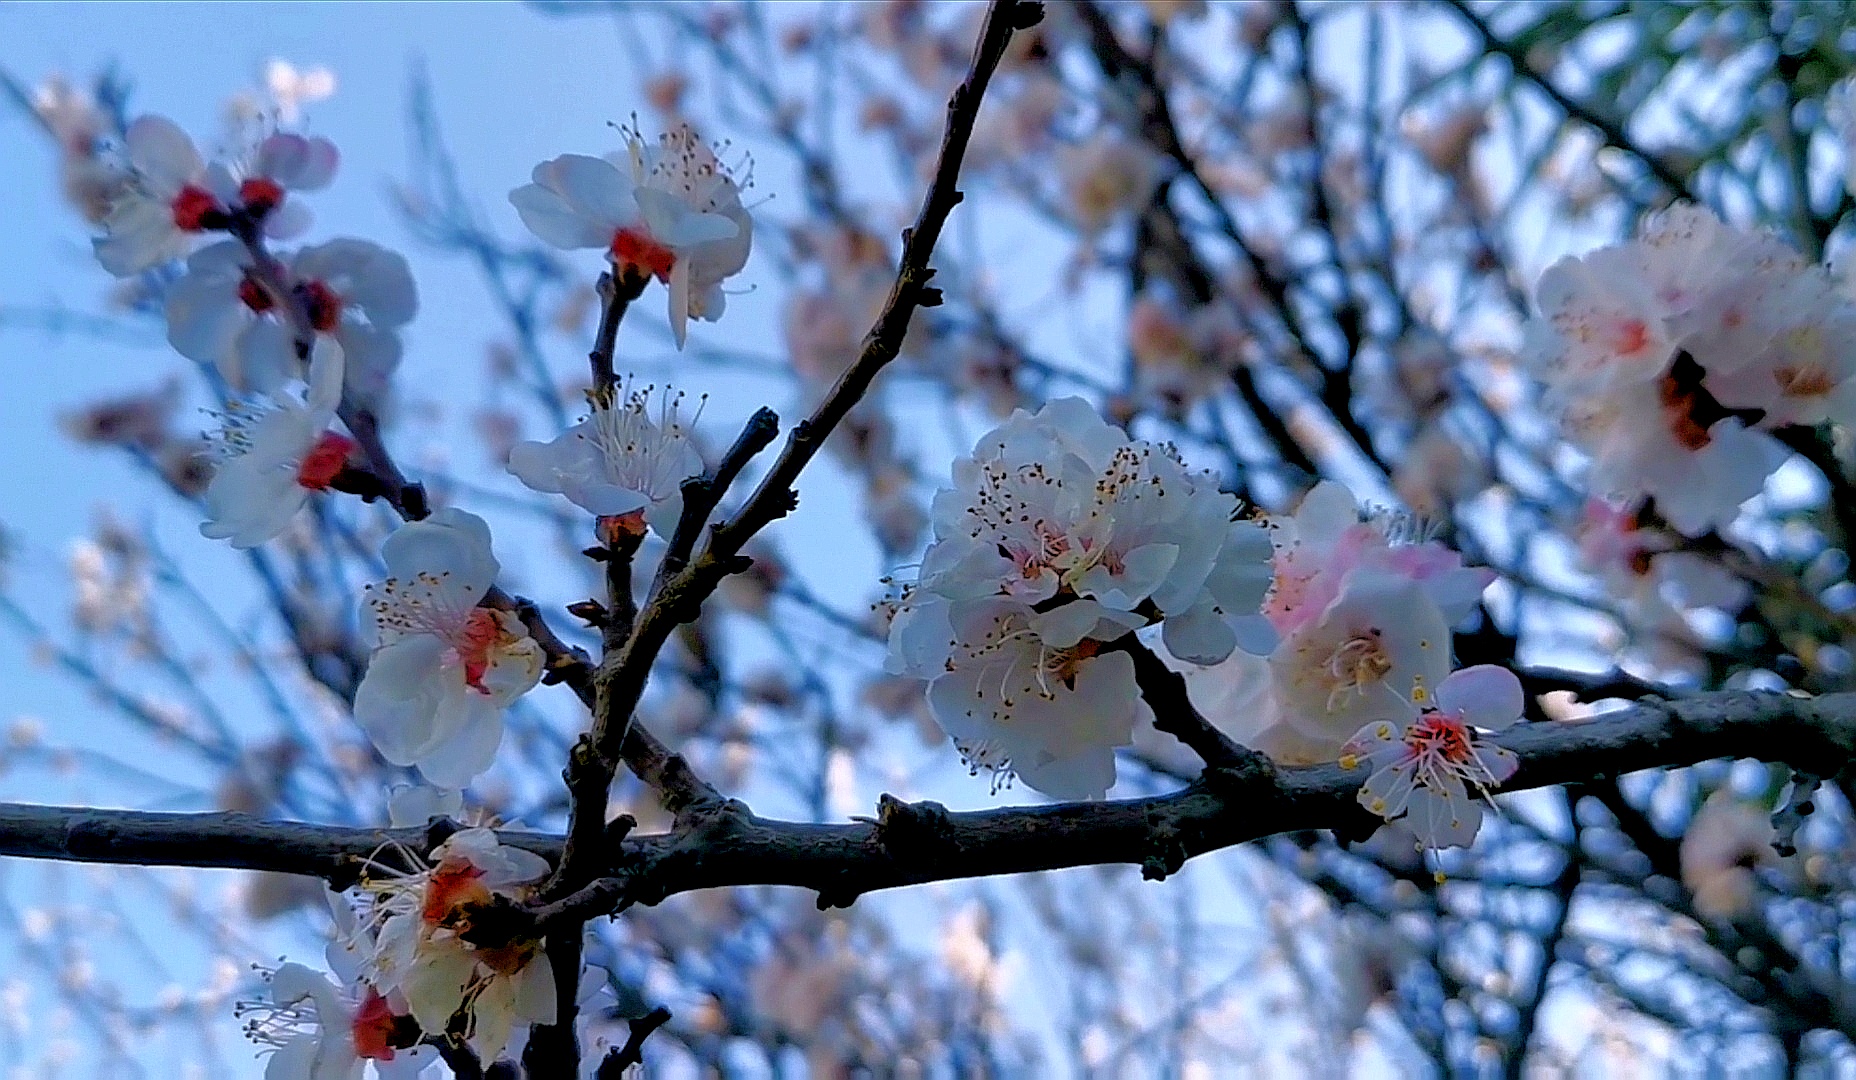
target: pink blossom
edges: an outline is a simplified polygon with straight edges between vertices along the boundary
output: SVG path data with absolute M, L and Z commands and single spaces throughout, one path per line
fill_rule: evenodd
M 1375 769 L 1360 790 L 1359 800 L 1370 812 L 1390 820 L 1402 818 L 1425 849 L 1470 845 L 1479 829 L 1483 811 L 1472 795 L 1484 796 L 1514 775 L 1519 761 L 1510 750 L 1480 742 L 1476 730 L 1502 731 L 1521 719 L 1525 694 L 1513 673 L 1489 664 L 1457 670 L 1439 684 L 1434 694 L 1413 695 L 1418 711 L 1403 723 L 1385 719 L 1366 725 L 1343 747 L 1340 764 L 1343 769 L 1359 769 L 1363 759 Z

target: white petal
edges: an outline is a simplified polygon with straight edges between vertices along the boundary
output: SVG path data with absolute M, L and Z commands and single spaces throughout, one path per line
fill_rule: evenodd
M 680 351 L 686 343 L 690 280 L 690 267 L 687 259 L 678 259 L 672 269 L 669 285 L 668 315 L 677 347 Z
M 1426 847 L 1439 849 L 1456 846 L 1467 847 L 1471 845 L 1479 829 L 1483 814 L 1480 804 L 1465 795 L 1439 794 L 1424 786 L 1413 790 L 1407 806 L 1404 822 Z
M 301 200 L 288 198 L 264 217 L 263 228 L 264 234 L 271 239 L 280 240 L 293 239 L 307 232 L 314 220 L 313 211 Z
M 418 769 L 428 782 L 443 787 L 464 788 L 493 764 L 503 733 L 502 709 L 474 691 L 469 691 L 469 707 L 451 737 L 442 741 L 418 760 Z
M 390 824 L 394 827 L 423 826 L 434 817 L 461 818 L 463 806 L 461 791 L 421 785 L 408 785 L 396 789 L 390 794 L 388 806 Z
M 455 590 L 454 601 L 469 595 L 471 605 L 488 590 L 500 569 L 492 552 L 490 530 L 482 518 L 461 509 L 446 507 L 424 520 L 407 524 L 394 532 L 382 545 L 382 555 L 391 576 L 408 580 L 422 572 L 437 575 L 448 575 L 447 582 Z
M 443 690 L 437 683 L 444 675 L 444 661 L 449 646 L 431 634 L 412 635 L 376 650 L 355 696 L 354 717 L 385 759 L 396 765 L 412 765 L 433 740 L 436 700 Z
M 125 141 L 132 166 L 159 184 L 159 193 L 169 197 L 201 174 L 204 166 L 191 138 L 169 119 L 155 115 L 144 115 L 130 124 L 125 133 Z
M 612 242 L 614 230 L 608 225 L 582 215 L 559 194 L 538 184 L 528 184 L 510 191 L 509 199 L 526 227 L 543 242 L 560 249 L 603 248 Z
M 1212 604 L 1203 603 L 1181 614 L 1168 616 L 1162 623 L 1163 638 L 1168 652 L 1182 660 L 1201 665 L 1217 664 L 1228 658 L 1238 645 L 1238 638 L 1231 626 L 1217 613 Z
M 533 179 L 557 192 L 579 213 L 603 226 L 605 236 L 598 242 L 603 245 L 611 242 L 612 230 L 636 219 L 637 205 L 633 200 L 634 192 L 629 176 L 602 158 L 570 154 L 560 156 L 537 167 Z
M 1104 798 L 1117 777 L 1113 749 L 1101 747 L 1091 747 L 1071 756 L 1040 761 L 1014 760 L 1014 769 L 1019 778 L 1029 787 L 1053 798 L 1065 800 L 1098 800 Z
M 1459 713 L 1473 727 L 1499 731 L 1510 726 L 1520 719 L 1525 707 L 1525 694 L 1517 677 L 1509 670 L 1493 665 L 1478 665 L 1452 672 L 1436 689 L 1437 706 L 1445 713 Z

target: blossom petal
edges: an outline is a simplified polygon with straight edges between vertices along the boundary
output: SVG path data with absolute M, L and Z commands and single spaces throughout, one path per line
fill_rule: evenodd
M 526 227 L 543 242 L 560 249 L 603 248 L 612 242 L 614 230 L 609 224 L 583 216 L 558 193 L 538 184 L 527 184 L 512 190 L 508 197 Z
M 383 757 L 394 765 L 412 766 L 433 741 L 436 703 L 432 686 L 435 675 L 443 669 L 448 645 L 436 636 L 420 634 L 403 638 L 376 650 L 356 694 L 353 715 Z
M 164 117 L 150 114 L 137 118 L 125 130 L 125 141 L 131 165 L 138 171 L 157 183 L 161 195 L 170 196 L 202 173 L 204 165 L 192 139 L 174 123 Z
M 466 711 L 455 723 L 444 725 L 452 733 L 420 756 L 416 763 L 422 776 L 429 782 L 442 787 L 461 788 L 468 786 L 478 775 L 488 770 L 495 758 L 503 736 L 502 708 L 474 691 L 468 693 Z
M 1440 683 L 1436 690 L 1437 705 L 1444 713 L 1459 714 L 1470 726 L 1495 731 L 1504 730 L 1519 720 L 1525 708 L 1525 694 L 1519 680 L 1510 670 L 1494 665 L 1476 665 L 1453 672 Z
M 471 605 L 489 589 L 500 569 L 492 551 L 490 529 L 482 518 L 457 508 L 449 507 L 437 511 L 422 521 L 408 523 L 389 536 L 382 547 L 382 556 L 390 573 L 398 578 L 411 579 L 422 573 L 446 577 L 456 599 L 469 595 Z

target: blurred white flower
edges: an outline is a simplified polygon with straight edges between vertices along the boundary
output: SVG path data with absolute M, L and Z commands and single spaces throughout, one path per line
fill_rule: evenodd
M 1856 423 L 1856 307 L 1822 268 L 1811 264 L 1770 233 L 1733 228 L 1704 208 L 1680 204 L 1648 220 L 1639 239 L 1557 262 L 1543 275 L 1536 294 L 1542 316 L 1527 325 L 1522 358 L 1548 388 L 1546 402 L 1558 415 L 1568 437 L 1592 458 L 1591 486 L 1596 494 L 1640 504 L 1647 496 L 1670 523 L 1689 536 L 1729 524 L 1788 454 L 1765 430 L 1832 420 Z
M 1681 878 L 1692 894 L 1695 908 L 1704 918 L 1726 921 L 1751 913 L 1757 898 L 1756 870 L 1775 865 L 1779 860 L 1772 845 L 1776 835 L 1769 812 L 1755 803 L 1735 797 L 1730 791 L 1720 791 L 1709 797 L 1696 812 L 1682 838 L 1679 849 Z
M 327 490 L 358 445 L 350 437 L 328 430 L 340 399 L 343 364 L 342 350 L 331 339 L 321 339 L 312 353 L 308 385 L 302 401 L 280 389 L 273 393 L 271 404 L 235 403 L 225 414 L 225 423 L 215 444 L 220 456 L 205 495 L 207 521 L 200 526 L 203 536 L 228 539 L 235 548 L 251 548 L 270 540 L 285 529 L 313 492 Z
M 266 88 L 277 107 L 279 119 L 286 123 L 293 122 L 300 117 L 303 106 L 332 97 L 337 87 L 336 76 L 329 68 L 322 66 L 299 69 L 289 61 L 274 57 L 266 64 L 264 78 Z
M 117 276 L 131 276 L 160 263 L 185 256 L 199 233 L 226 228 L 234 210 L 260 220 L 266 235 L 283 239 L 301 232 L 309 224 L 308 209 L 287 200 L 288 192 L 317 190 L 332 181 L 339 155 L 330 141 L 279 132 L 264 139 L 242 161 L 206 163 L 188 135 L 165 117 L 146 115 L 132 122 L 125 133 L 125 150 L 130 172 L 128 182 L 117 192 L 102 223 L 106 234 L 94 242 L 96 256 L 105 268 Z
M 401 346 L 397 331 L 415 317 L 418 305 L 416 287 L 405 257 L 364 240 L 339 238 L 281 258 L 291 295 L 279 296 L 253 272 L 249 252 L 232 240 L 204 247 L 189 257 L 186 274 L 171 285 L 165 302 L 169 342 L 180 354 L 215 367 L 235 388 L 258 392 L 270 391 L 302 372 L 291 322 L 281 305 L 299 305 L 316 335 L 333 337 L 345 353 L 345 385 L 363 400 L 377 399 L 400 360 Z

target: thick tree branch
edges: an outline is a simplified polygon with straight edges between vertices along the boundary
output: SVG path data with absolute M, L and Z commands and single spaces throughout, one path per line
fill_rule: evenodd
M 651 903 L 691 889 L 747 885 L 792 885 L 816 890 L 824 904 L 847 904 L 865 892 L 934 881 L 1102 864 L 1135 863 L 1159 878 L 1190 857 L 1270 835 L 1309 829 L 1334 829 L 1349 837 L 1365 834 L 1377 823 L 1354 800 L 1363 775 L 1328 766 L 1215 770 L 1177 792 L 1150 798 L 950 812 L 933 803 L 907 804 L 888 799 L 877 821 L 817 825 L 759 818 L 736 803 L 717 803 L 680 832 L 630 837 L 608 853 L 607 870 L 626 884 L 609 892 L 615 903 Z M 1753 757 L 1821 770 L 1856 753 L 1856 693 L 1813 698 L 1732 690 L 1668 702 L 1649 700 L 1586 721 L 1519 724 L 1496 740 L 1520 756 L 1520 770 L 1504 790 L 1535 788 L 1719 758 Z M 261 821 L 239 814 L 179 814 L 0 804 L 0 854 L 88 862 L 258 869 L 323 877 L 338 885 L 349 883 L 370 859 L 391 863 L 395 849 L 424 849 L 425 829 L 374 829 Z M 560 856 L 560 837 L 510 832 L 504 841 L 553 859 Z

